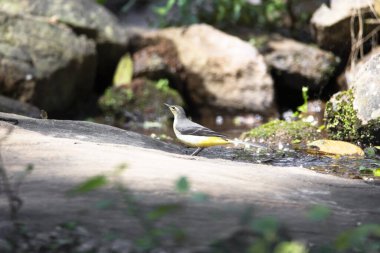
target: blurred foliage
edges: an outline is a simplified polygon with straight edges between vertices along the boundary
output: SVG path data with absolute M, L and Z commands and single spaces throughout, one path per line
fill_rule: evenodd
M 151 10 L 159 17 L 159 27 L 188 25 L 196 23 L 206 23 L 218 26 L 240 25 L 251 26 L 281 26 L 287 18 L 291 15 L 287 6 L 288 0 L 263 0 L 259 1 L 241 0 L 166 0 L 165 4 L 157 5 Z M 133 5 L 138 1 L 130 0 L 120 9 L 125 12 L 129 11 Z M 100 4 L 105 4 L 108 0 L 95 0 Z
M 346 252 L 369 253 L 375 253 L 380 252 L 380 224 L 367 224 L 361 226 L 357 228 L 348 230 L 339 235 L 335 241 L 334 248 L 339 252 Z
M 244 0 L 215 0 L 211 1 L 205 0 L 167 0 L 165 5 L 154 8 L 154 12 L 160 17 L 160 26 L 162 27 L 176 25 L 188 25 L 196 23 L 207 23 L 219 26 L 224 26 L 237 24 L 250 26 L 254 25 L 261 26 L 266 26 L 279 25 L 287 14 L 286 4 L 286 0 L 262 0 L 261 3 L 252 3 L 252 1 Z
M 96 0 L 97 3 L 103 5 L 108 1 L 106 0 Z
M 122 180 L 126 165 L 122 164 L 116 168 L 113 172 L 94 176 L 75 186 L 69 193 L 76 193 L 76 196 L 96 191 L 101 190 L 105 187 L 109 190 L 114 189 L 112 196 L 119 196 L 114 198 L 100 199 L 103 204 L 94 206 L 94 208 L 112 210 L 116 205 L 125 209 L 125 214 L 138 222 L 142 230 L 137 239 L 123 238 L 128 243 L 128 252 L 133 253 L 162 252 L 179 252 L 182 247 L 188 246 L 186 231 L 183 228 L 183 221 L 177 218 L 182 217 L 180 211 L 185 211 L 185 207 L 190 207 L 191 201 L 197 200 L 194 196 L 205 196 L 205 194 L 193 191 L 187 177 L 180 177 L 174 184 L 174 189 L 180 194 L 180 198 L 173 202 L 157 203 L 147 206 L 141 202 L 140 197 L 135 195 L 130 189 L 125 186 Z M 285 227 L 274 217 L 253 217 L 253 210 L 249 208 L 242 214 L 240 228 L 225 239 L 218 239 L 202 252 L 209 253 L 225 253 L 236 252 L 259 253 L 347 253 L 351 252 L 364 253 L 378 253 L 380 249 L 380 224 L 366 224 L 344 231 L 323 246 L 315 245 L 311 248 L 304 243 L 292 239 L 287 228 Z M 91 244 L 93 239 L 87 231 L 76 222 L 64 221 L 51 232 L 46 234 L 38 233 L 33 233 L 24 227 L 23 231 L 10 238 L 1 241 L 0 252 L 8 253 L 13 252 L 23 253 L 46 252 L 90 252 L 94 253 L 107 252 L 125 252 L 113 249 L 109 251 L 105 250 L 103 243 L 110 244 L 113 239 Z M 310 221 L 322 222 L 327 220 L 332 212 L 327 206 L 317 205 L 310 209 L 307 214 Z M 215 222 L 218 222 L 218 217 L 215 217 Z M 84 248 L 83 244 L 90 247 Z M 174 216 L 180 214 L 179 217 Z
M 304 103 L 301 105 L 297 107 L 297 111 L 300 113 L 307 113 L 308 111 L 308 98 L 309 100 L 308 91 L 309 91 L 308 87 L 304 86 L 302 88 L 302 95 Z
M 323 205 L 316 205 L 310 209 L 307 215 L 308 218 L 313 221 L 317 221 L 315 222 L 326 220 L 331 214 L 331 210 L 327 207 Z

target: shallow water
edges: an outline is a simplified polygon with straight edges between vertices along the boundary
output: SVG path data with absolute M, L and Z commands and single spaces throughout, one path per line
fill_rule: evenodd
M 374 177 L 371 169 L 380 168 L 380 156 L 378 155 L 371 158 L 357 158 L 337 156 L 332 156 L 309 154 L 302 149 L 296 150 L 288 148 L 290 145 L 286 145 L 275 148 L 266 150 L 248 149 L 241 147 L 217 147 L 209 148 L 201 152 L 200 156 L 211 158 L 219 158 L 254 163 L 259 163 L 277 166 L 290 167 L 302 167 L 310 169 L 322 174 L 330 174 L 346 178 L 355 179 L 361 179 L 372 184 L 380 185 L 380 177 Z M 237 126 L 231 117 L 223 117 L 223 119 L 213 118 L 194 120 L 200 123 L 231 138 L 238 138 L 243 132 L 261 124 L 263 119 L 255 117 L 246 117 L 241 120 L 247 120 L 249 124 L 242 124 Z M 157 122 L 152 122 L 156 124 L 146 124 L 146 122 L 139 124 L 118 125 L 118 127 L 138 132 L 166 142 L 170 142 L 179 145 L 183 145 L 176 140 L 173 132 L 171 122 L 166 124 Z M 194 149 L 184 147 L 183 149 L 185 154 L 191 154 Z
M 374 169 L 380 168 L 380 157 L 378 156 L 371 158 L 366 157 L 362 158 L 342 156 L 332 156 L 309 154 L 307 152 L 299 150 L 288 150 L 286 151 L 277 151 L 252 154 L 252 162 L 256 162 L 268 164 L 276 166 L 301 167 L 307 168 L 323 174 L 330 174 L 342 177 L 354 179 L 361 179 L 371 183 L 380 185 L 380 177 L 375 177 L 371 170 Z

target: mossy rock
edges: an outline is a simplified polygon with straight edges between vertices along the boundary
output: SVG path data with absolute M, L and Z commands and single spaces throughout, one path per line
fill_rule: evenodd
M 169 87 L 169 83 L 165 78 L 155 82 L 147 79 L 134 79 L 130 84 L 113 87 L 108 88 L 99 100 L 99 106 L 106 116 L 117 125 L 132 121 L 138 122 L 155 121 L 159 121 L 162 117 L 166 118 L 170 116 L 170 114 L 163 103 L 176 104 L 183 105 L 183 100 L 177 91 Z
M 305 122 L 301 120 L 289 122 L 281 120 L 274 120 L 262 125 L 247 132 L 243 133 L 242 138 L 247 139 L 247 138 L 256 141 L 263 141 L 269 145 L 272 146 L 278 145 L 280 143 L 284 144 L 288 144 L 292 146 L 296 144 L 299 145 L 305 145 L 309 141 L 315 140 L 321 138 L 321 134 L 317 127 L 308 122 Z
M 380 144 L 380 118 L 370 120 L 367 124 L 363 124 L 361 120 L 357 116 L 357 112 L 353 106 L 354 96 L 352 90 L 340 92 L 333 96 L 326 105 L 325 113 L 326 127 L 328 134 L 331 139 L 355 142 L 367 145 L 369 144 L 376 145 Z

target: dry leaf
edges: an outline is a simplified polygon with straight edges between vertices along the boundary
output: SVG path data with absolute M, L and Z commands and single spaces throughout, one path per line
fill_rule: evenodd
M 315 153 L 316 152 L 320 154 L 340 155 L 351 156 L 363 156 L 365 155 L 363 150 L 358 146 L 347 142 L 342 141 L 330 140 L 317 140 L 308 144 L 308 148 L 310 148 L 310 151 Z

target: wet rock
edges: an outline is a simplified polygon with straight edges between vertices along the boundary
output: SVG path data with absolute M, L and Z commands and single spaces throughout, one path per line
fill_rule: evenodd
M 272 75 L 274 76 L 276 84 L 282 89 L 286 88 L 288 92 L 297 91 L 301 94 L 301 90 L 303 86 L 308 86 L 311 91 L 321 91 L 329 81 L 340 59 L 336 57 L 331 53 L 313 46 L 305 44 L 289 39 L 277 39 L 269 42 L 268 47 L 271 52 L 264 57 L 267 63 L 272 69 Z
M 95 73 L 95 50 L 94 43 L 82 36 L 78 37 L 64 25 L 53 24 L 31 17 L 24 17 L 0 12 L 0 93 L 25 102 L 29 102 L 49 112 L 63 112 L 72 107 L 74 103 L 80 100 L 92 90 Z
M 178 55 L 179 62 L 184 71 L 179 74 L 176 78 L 180 80 L 178 89 L 192 105 L 198 108 L 206 107 L 219 108 L 232 111 L 245 111 L 258 112 L 264 114 L 270 114 L 274 108 L 274 94 L 273 81 L 268 73 L 267 68 L 262 55 L 260 55 L 256 49 L 249 44 L 235 37 L 226 34 L 207 25 L 194 25 L 184 28 L 171 28 L 149 33 L 143 35 L 144 38 L 133 42 L 141 48 L 145 46 L 151 45 L 162 39 L 170 41 L 174 46 L 172 50 L 176 52 L 173 56 Z M 159 56 L 157 62 L 168 62 L 161 60 Z M 175 63 L 175 58 L 169 62 Z
M 3 96 L 0 95 L 0 110 L 1 112 L 12 113 L 34 118 L 41 118 L 41 110 L 38 108 L 32 105 L 25 103 Z
M 370 4 L 374 1 L 361 0 L 357 1 L 333 0 L 330 7 L 324 4 L 314 13 L 311 20 L 312 29 L 317 45 L 324 49 L 332 51 L 338 55 L 343 55 L 348 53 L 351 48 L 351 36 L 350 31 L 351 19 L 351 15 L 358 16 L 358 10 L 360 10 L 360 14 L 362 14 L 364 18 L 369 17 L 374 18 L 370 10 Z M 364 36 L 370 32 L 376 26 L 367 24 L 364 28 Z
M 100 81 L 110 85 L 113 71 L 121 55 L 126 51 L 128 42 L 126 30 L 119 24 L 115 16 L 102 6 L 91 0 L 77 0 L 73 1 L 61 0 L 21 0 L 17 1 L 11 0 L 4 0 L 0 2 L 0 10 L 23 15 L 28 14 L 36 16 L 42 16 L 47 18 L 52 22 L 64 23 L 73 29 L 76 33 L 85 35 L 94 40 L 97 46 L 98 60 L 98 77 Z

